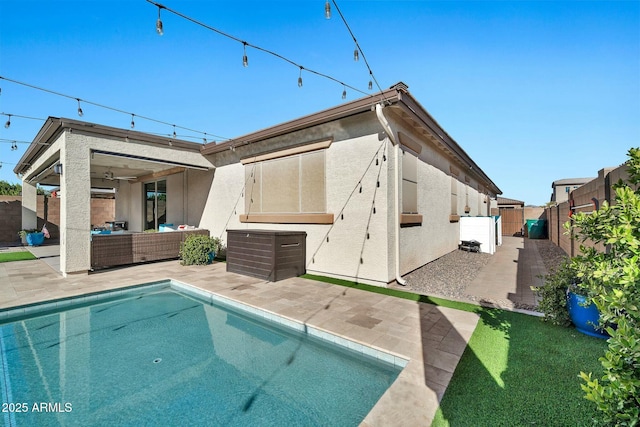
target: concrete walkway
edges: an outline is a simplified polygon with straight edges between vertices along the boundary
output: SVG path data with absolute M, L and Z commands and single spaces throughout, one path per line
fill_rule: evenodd
M 470 283 L 465 292 L 479 298 L 483 304 L 497 306 L 501 308 L 510 309 L 521 307 L 533 307 L 537 305 L 536 297 L 530 286 L 540 286 L 543 282 L 541 277 L 547 273 L 535 241 L 520 237 L 504 237 L 502 245 L 498 247 L 496 252 L 486 266 L 480 270 L 475 279 Z

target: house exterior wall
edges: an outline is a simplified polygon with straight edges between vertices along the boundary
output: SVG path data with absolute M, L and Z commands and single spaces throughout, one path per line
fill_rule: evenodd
M 22 229 L 35 229 L 37 226 L 37 189 L 35 185 L 23 181 L 22 186 Z
M 80 135 L 66 132 L 59 138 L 63 140 L 60 149 L 60 161 L 63 165 L 63 172 L 60 178 L 60 189 L 64 196 L 60 202 L 60 268 L 64 275 L 79 272 L 87 272 L 90 268 L 90 230 L 91 226 L 90 185 L 90 149 L 85 143 L 85 139 Z
M 185 173 L 185 184 L 187 193 L 185 200 L 185 209 L 186 215 L 185 222 L 190 225 L 194 225 L 201 226 L 204 212 L 213 180 L 215 171 L 202 171 L 189 169 Z M 230 200 L 234 200 L 231 194 L 228 194 Z
M 410 144 L 404 155 L 417 155 L 415 150 L 419 146 L 417 174 L 418 186 L 418 213 L 422 215 L 422 225 L 404 227 L 400 228 L 400 274 L 404 275 L 456 249 L 460 239 L 460 222 L 451 222 L 449 216 L 454 213 L 451 198 L 453 185 L 456 193 L 455 214 L 462 216 L 487 216 L 488 208 L 485 194 L 478 191 L 479 184 L 472 174 L 464 171 L 430 141 L 428 137 L 417 132 L 392 112 L 387 114 L 398 140 L 403 144 Z M 392 214 L 389 225 L 389 234 L 394 233 L 395 222 Z M 389 200 L 393 201 L 393 193 L 389 192 Z M 465 207 L 469 207 L 469 212 L 465 212 Z M 395 251 L 389 251 L 393 256 Z
M 374 113 L 363 113 L 356 116 L 290 133 L 264 141 L 211 155 L 211 161 L 216 167 L 200 225 L 226 241 L 225 229 L 258 229 L 303 231 L 307 233 L 306 267 L 309 273 L 341 278 L 383 286 L 395 279 L 396 199 L 401 207 L 401 181 L 398 186 L 399 195 L 395 193 L 395 153 L 403 154 L 384 133 Z M 326 212 L 334 215 L 334 224 L 298 224 L 240 223 L 239 215 L 245 214 L 245 199 L 252 196 L 244 191 L 246 166 L 239 163 L 240 159 L 327 138 L 334 140 L 326 151 L 325 170 Z M 459 242 L 459 222 L 450 222 L 452 177 L 455 179 L 457 215 L 487 216 L 486 192 L 471 173 L 466 173 L 425 137 L 417 134 L 393 115 L 393 125 L 414 141 L 411 145 L 420 144 L 421 148 L 417 158 L 417 194 L 418 212 L 423 218 L 422 225 L 400 228 L 400 273 L 405 274 L 456 249 Z M 402 159 L 398 156 L 398 177 L 402 179 Z M 405 155 L 417 156 L 415 152 L 407 151 Z M 374 163 L 378 151 L 378 166 Z M 189 178 L 190 186 L 195 181 Z M 376 211 L 373 215 L 374 199 Z M 362 193 L 358 188 L 361 181 Z
M 166 207 L 167 217 L 167 223 L 175 224 L 173 225 L 176 226 L 184 223 L 185 216 L 184 207 L 185 193 L 184 172 L 172 175 L 166 177 L 167 191 L 167 203 Z
M 115 216 L 115 220 L 124 220 L 128 222 L 128 229 L 133 230 L 132 226 L 131 203 L 131 184 L 127 181 L 122 181 L 116 191 Z
M 326 150 L 325 170 L 326 212 L 334 214 L 334 224 L 294 224 L 240 223 L 239 214 L 245 214 L 245 197 L 251 197 L 243 190 L 245 178 L 245 166 L 239 163 L 233 163 L 216 168 L 215 173 L 200 226 L 211 230 L 213 236 L 219 236 L 226 242 L 226 229 L 257 229 L 303 231 L 307 232 L 306 243 L 306 266 L 309 273 L 342 278 L 357 278 L 362 282 L 383 285 L 391 280 L 387 252 L 379 249 L 387 247 L 387 168 L 389 161 L 383 162 L 381 155 L 378 168 L 366 170 L 375 153 L 382 143 L 376 134 L 335 142 Z M 303 140 L 317 136 L 312 132 L 298 135 Z M 357 183 L 362 179 L 363 191 L 359 192 Z M 375 192 L 376 214 L 372 213 Z M 380 175 L 380 187 L 377 187 L 378 171 Z

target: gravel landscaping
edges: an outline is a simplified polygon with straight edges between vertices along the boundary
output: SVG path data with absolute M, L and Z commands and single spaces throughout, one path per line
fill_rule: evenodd
M 478 253 L 456 250 L 439 258 L 404 276 L 407 285 L 403 287 L 395 285 L 394 288 L 406 290 L 426 295 L 441 297 L 449 299 L 479 303 L 481 298 L 465 293 L 465 290 L 474 279 L 479 271 L 488 263 L 492 256 L 485 253 Z M 529 242 L 535 243 L 547 271 L 551 271 L 557 268 L 563 259 L 567 257 L 564 251 L 548 240 L 529 240 Z M 534 307 L 518 307 L 529 310 Z

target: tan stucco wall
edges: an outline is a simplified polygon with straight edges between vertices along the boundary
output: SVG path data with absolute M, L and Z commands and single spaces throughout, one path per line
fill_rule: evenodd
M 372 158 L 382 143 L 376 134 L 335 142 L 326 150 L 326 182 L 327 212 L 335 215 L 334 225 L 308 224 L 285 224 L 239 223 L 239 215 L 245 213 L 245 194 L 241 197 L 245 176 L 245 167 L 237 162 L 216 168 L 214 177 L 202 217 L 201 226 L 210 229 L 213 236 L 220 236 L 226 241 L 226 229 L 261 229 L 303 231 L 307 232 L 307 271 L 312 273 L 353 279 L 357 277 L 360 282 L 386 284 L 390 279 L 389 261 L 385 249 L 387 245 L 387 169 L 389 161 L 383 162 L 380 154 L 379 167 L 374 164 L 363 177 Z M 376 193 L 376 214 L 371 216 L 369 227 L 369 239 L 366 239 L 367 225 L 372 207 L 374 190 Z M 299 142 L 304 142 L 305 138 L 315 138 L 316 133 L 312 132 L 307 135 L 301 134 Z M 363 193 L 358 192 L 357 184 L 362 177 Z M 380 187 L 375 186 L 380 168 Z M 339 214 L 344 209 L 344 220 Z M 329 231 L 329 243 L 325 238 Z
M 36 186 L 23 181 L 22 184 L 22 230 L 36 229 L 37 225 L 37 190 Z
M 90 269 L 90 229 L 91 225 L 90 190 L 90 149 L 82 135 L 66 132 L 61 136 L 62 142 L 60 149 L 60 161 L 63 166 L 63 172 L 60 179 L 60 188 L 63 195 L 60 201 L 60 267 L 63 274 L 85 272 Z

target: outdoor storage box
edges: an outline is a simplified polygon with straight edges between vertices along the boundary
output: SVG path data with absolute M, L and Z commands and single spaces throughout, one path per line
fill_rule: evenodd
M 227 230 L 227 271 L 254 277 L 270 281 L 276 281 L 305 274 L 306 270 L 305 262 L 306 258 L 306 232 L 300 231 L 254 230 Z

